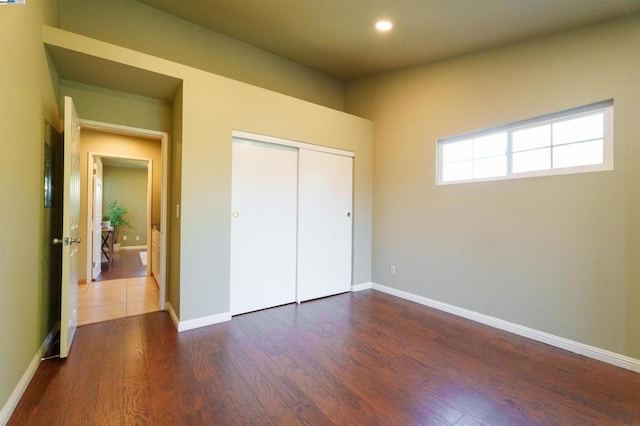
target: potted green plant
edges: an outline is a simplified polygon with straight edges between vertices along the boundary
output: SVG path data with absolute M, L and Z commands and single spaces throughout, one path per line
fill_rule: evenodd
M 115 200 L 107 204 L 109 218 L 113 231 L 114 251 L 118 250 L 120 246 L 119 240 L 121 227 L 130 227 L 129 222 L 123 217 L 127 212 L 126 208 L 118 205 L 118 201 Z
M 111 228 L 110 218 L 108 213 L 104 212 L 102 215 L 101 225 L 103 229 L 107 229 Z

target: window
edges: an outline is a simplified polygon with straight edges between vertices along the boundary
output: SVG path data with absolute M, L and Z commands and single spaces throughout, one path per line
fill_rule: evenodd
M 608 170 L 613 170 L 613 100 L 595 104 L 466 135 L 441 139 L 437 141 L 437 184 L 444 184 L 561 174 Z

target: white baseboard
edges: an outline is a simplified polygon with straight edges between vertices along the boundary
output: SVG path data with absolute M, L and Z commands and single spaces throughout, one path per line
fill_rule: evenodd
M 534 340 L 591 358 L 629 370 L 640 373 L 640 360 L 593 346 L 574 341 L 493 317 L 414 294 L 375 283 L 371 283 L 373 289 L 424 305 L 458 316 Z
M 133 250 L 138 250 L 147 249 L 147 246 L 145 245 L 133 246 L 123 246 L 121 245 L 119 249 L 120 251 Z
M 41 346 L 38 350 L 18 383 L 0 412 L 0 424 L 5 425 L 7 424 L 12 414 L 27 388 L 37 369 L 44 355 L 48 349 L 53 339 L 53 334 L 49 333 L 44 340 Z
M 231 313 L 227 312 L 183 321 L 180 321 L 171 304 L 167 302 L 167 309 L 179 333 L 180 332 L 224 322 L 231 320 Z
M 356 292 L 364 290 L 371 289 L 373 284 L 372 282 L 365 282 L 367 283 L 356 284 L 351 286 L 351 292 Z

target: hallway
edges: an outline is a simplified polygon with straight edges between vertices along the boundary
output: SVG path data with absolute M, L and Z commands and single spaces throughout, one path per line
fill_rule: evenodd
M 139 250 L 121 250 L 112 254 L 113 258 L 112 262 L 103 261 L 101 264 L 101 272 L 95 280 L 97 282 L 125 278 L 145 276 L 147 275 L 147 262 L 142 263 L 142 258 L 146 258 L 147 249 L 143 249 Z M 141 253 L 144 254 L 141 258 Z
M 79 284 L 78 289 L 78 326 L 127 317 L 152 312 L 159 310 L 159 289 L 153 277 L 142 276 L 102 281 L 98 281 L 88 284 Z

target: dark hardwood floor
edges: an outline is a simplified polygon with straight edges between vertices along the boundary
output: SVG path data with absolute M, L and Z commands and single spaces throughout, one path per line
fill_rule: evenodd
M 233 321 L 177 334 L 168 313 L 155 313 L 80 327 L 69 359 L 43 361 L 11 419 L 9 425 L 58 424 L 127 424 L 208 425 L 258 424 L 459 425 L 640 425 L 640 375 L 368 289 L 297 305 L 293 304 L 234 317 Z
M 103 281 L 110 280 L 143 276 L 147 275 L 147 266 L 142 264 L 140 257 L 140 252 L 144 252 L 147 250 L 123 250 L 113 253 L 113 258 L 112 262 L 102 262 L 101 267 L 101 272 L 95 281 Z

